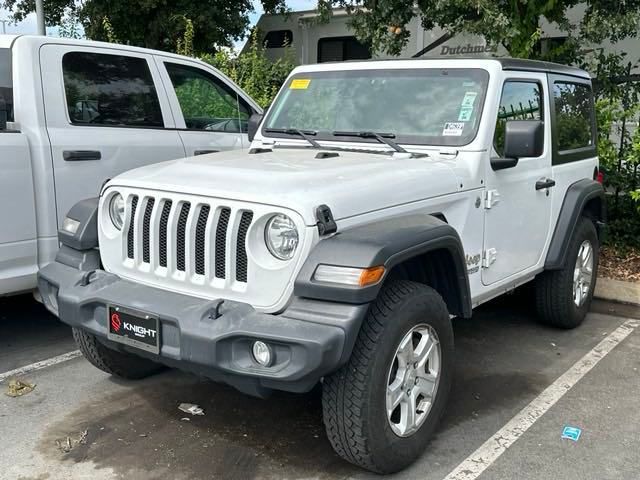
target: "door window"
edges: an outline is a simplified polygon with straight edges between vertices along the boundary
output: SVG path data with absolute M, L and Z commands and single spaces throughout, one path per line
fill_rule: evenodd
M 65 92 L 69 117 L 72 124 L 85 125 L 141 127 L 164 127 L 160 103 L 147 61 L 143 58 L 87 52 L 69 52 L 64 55 L 62 61 Z
M 238 96 L 236 92 L 224 83 L 207 72 L 197 68 L 179 64 L 165 63 L 166 67 L 180 105 L 187 129 L 233 133 L 246 132 L 248 128 L 248 120 L 251 113 L 250 107 Z
M 554 99 L 556 119 L 557 147 L 559 152 L 593 146 L 593 133 L 591 91 L 588 85 L 568 82 L 554 82 Z
M 506 126 L 507 121 L 516 120 L 543 120 L 542 101 L 540 85 L 536 82 L 522 81 L 506 81 L 503 87 L 502 95 L 498 112 L 496 126 L 494 136 L 494 147 L 498 155 L 503 155 L 504 149 L 504 142 Z

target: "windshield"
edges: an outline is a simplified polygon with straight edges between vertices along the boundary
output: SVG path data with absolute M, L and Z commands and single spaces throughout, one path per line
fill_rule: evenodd
M 461 146 L 470 143 L 476 135 L 487 85 L 488 73 L 480 69 L 389 69 L 330 71 L 299 73 L 290 78 L 270 109 L 262 132 L 265 137 L 291 137 L 285 133 L 272 131 L 296 129 L 311 132 L 317 140 L 362 141 L 377 143 L 375 139 L 364 140 L 358 135 L 349 136 L 344 133 L 373 132 L 386 135 L 399 143 L 425 145 Z

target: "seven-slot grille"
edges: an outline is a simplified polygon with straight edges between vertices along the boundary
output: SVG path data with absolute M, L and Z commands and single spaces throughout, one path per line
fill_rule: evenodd
M 132 195 L 127 209 L 128 223 L 126 243 L 126 257 L 138 264 L 148 264 L 152 266 L 151 271 L 156 267 L 164 267 L 170 272 L 183 272 L 190 275 L 200 275 L 211 280 L 218 279 L 247 283 L 248 263 L 246 248 L 246 237 L 253 218 L 253 212 L 248 210 L 233 210 L 226 206 L 199 202 L 177 201 L 149 196 Z

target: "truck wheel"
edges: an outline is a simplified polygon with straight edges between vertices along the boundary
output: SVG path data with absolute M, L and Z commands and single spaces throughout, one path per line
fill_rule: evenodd
M 443 412 L 452 381 L 454 344 L 452 326 L 445 303 L 436 291 L 424 285 L 407 281 L 394 281 L 383 288 L 364 321 L 348 363 L 335 373 L 324 379 L 322 400 L 324 421 L 328 437 L 335 451 L 347 461 L 377 473 L 390 473 L 398 471 L 409 465 L 421 455 L 434 431 Z
M 141 379 L 158 372 L 163 369 L 163 366 L 149 360 L 131 354 L 110 349 L 99 342 L 95 336 L 73 327 L 73 337 L 80 350 L 86 359 L 94 366 L 103 371 L 112 375 L 127 379 Z
M 590 308 L 596 282 L 599 256 L 599 243 L 595 226 L 590 219 L 582 216 L 577 225 L 568 247 L 568 253 L 566 265 L 560 270 L 544 272 L 536 278 L 536 303 L 538 315 L 541 322 L 552 326 L 567 329 L 575 328 L 581 324 Z

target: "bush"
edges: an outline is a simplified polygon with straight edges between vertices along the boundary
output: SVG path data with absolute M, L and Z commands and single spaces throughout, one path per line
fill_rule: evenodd
M 294 67 L 292 47 L 287 47 L 284 57 L 272 62 L 266 57 L 265 50 L 258 42 L 258 33 L 255 29 L 249 41 L 249 49 L 241 55 L 236 55 L 228 50 L 220 50 L 213 55 L 209 54 L 202 55 L 201 59 L 223 72 L 235 82 L 263 108 L 269 106 L 287 77 Z

